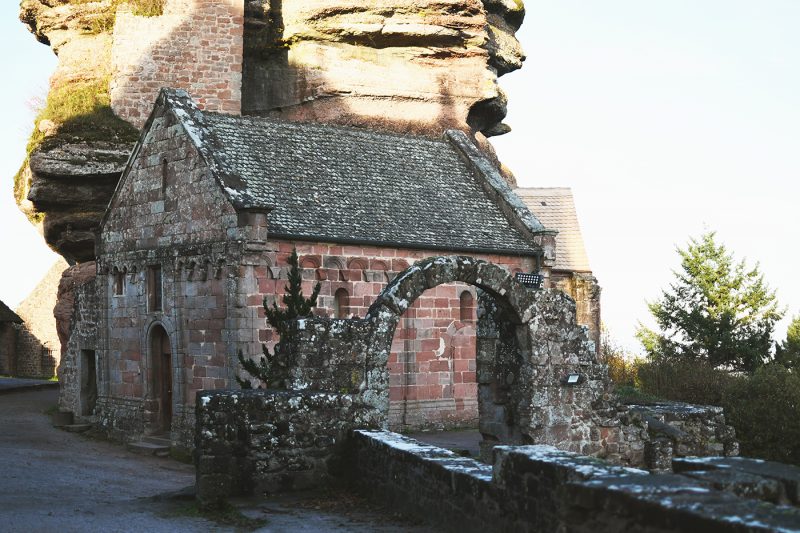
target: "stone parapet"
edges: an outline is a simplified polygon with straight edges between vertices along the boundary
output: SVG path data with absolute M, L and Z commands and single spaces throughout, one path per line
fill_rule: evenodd
M 795 531 L 800 527 L 800 512 L 797 508 L 739 497 L 732 491 L 720 491 L 707 481 L 676 474 L 650 474 L 641 470 L 613 466 L 596 459 L 558 450 L 549 446 L 502 446 L 495 449 L 493 467 L 390 432 L 355 431 L 351 443 L 353 483 L 372 498 L 408 514 L 425 517 L 447 531 L 467 532 L 500 531 L 528 532 L 541 531 L 560 531 L 596 533 L 627 531 L 655 532 L 712 531 Z M 727 468 L 739 470 L 735 460 L 723 460 Z M 743 463 L 743 471 L 750 473 L 757 469 L 748 463 Z M 768 482 L 771 474 L 762 472 L 760 476 Z

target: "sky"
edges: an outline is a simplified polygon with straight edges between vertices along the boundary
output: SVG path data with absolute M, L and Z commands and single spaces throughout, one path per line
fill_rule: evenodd
M 645 301 L 656 299 L 680 264 L 675 248 L 711 229 L 735 255 L 759 267 L 790 315 L 800 313 L 800 218 L 796 205 L 800 198 L 800 32 L 796 31 L 800 3 L 795 0 L 722 0 L 651 2 L 636 0 L 579 1 L 575 0 L 526 1 L 527 17 L 518 35 L 528 56 L 523 69 L 500 79 L 508 95 L 510 134 L 492 139 L 503 162 L 513 170 L 520 185 L 572 187 L 592 268 L 602 287 L 602 317 L 616 341 L 632 350 L 638 349 L 633 335 L 638 321 L 651 325 Z M 17 2 L 0 2 L 1 71 L 8 76 L 0 91 L 5 113 L 0 138 L 0 240 L 6 259 L 0 263 L 0 299 L 15 308 L 57 259 L 13 204 L 11 179 L 22 161 L 34 114 L 28 102 L 43 97 L 56 59 L 49 47 L 39 44 L 17 20 Z M 788 317 L 776 328 L 776 338 L 785 338 Z

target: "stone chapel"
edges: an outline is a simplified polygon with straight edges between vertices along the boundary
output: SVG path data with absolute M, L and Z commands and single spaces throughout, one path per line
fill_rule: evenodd
M 261 306 L 281 295 L 286 281 L 288 255 L 296 248 L 308 291 L 317 280 L 322 286 L 316 313 L 335 318 L 362 316 L 389 281 L 415 261 L 433 255 L 462 254 L 489 261 L 512 273 L 539 273 L 546 281 L 554 264 L 556 232 L 544 227 L 512 190 L 493 165 L 462 131 L 448 130 L 441 138 L 412 136 L 346 127 L 201 111 L 185 91 L 162 89 L 102 221 L 96 246 L 96 276 L 76 290 L 76 306 L 61 371 L 62 387 L 60 406 L 118 438 L 129 440 L 148 433 L 168 436 L 173 443 L 191 446 L 195 396 L 199 390 L 236 388 L 237 352 L 254 357 L 261 353 L 261 343 L 275 343 Z M 453 283 L 426 293 L 401 318 L 389 360 L 390 428 L 402 429 L 475 425 L 477 418 L 475 340 L 477 297 L 475 287 Z

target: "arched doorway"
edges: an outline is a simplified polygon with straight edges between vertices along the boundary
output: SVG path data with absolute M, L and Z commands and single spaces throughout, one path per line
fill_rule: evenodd
M 151 383 L 150 390 L 151 398 L 157 405 L 158 410 L 152 430 L 158 433 L 171 431 L 172 418 L 173 389 L 172 370 L 172 356 L 169 336 L 161 324 L 157 324 L 151 329 L 150 340 Z

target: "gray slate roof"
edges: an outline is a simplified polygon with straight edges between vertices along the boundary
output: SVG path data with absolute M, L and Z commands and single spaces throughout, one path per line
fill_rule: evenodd
M 530 255 L 539 251 L 530 236 L 531 230 L 544 229 L 529 212 L 508 217 L 501 207 L 501 202 L 512 203 L 514 210 L 522 205 L 506 185 L 493 183 L 487 193 L 486 179 L 467 164 L 462 153 L 449 140 L 406 136 L 338 126 L 280 121 L 261 117 L 247 117 L 195 112 L 197 137 L 211 145 L 211 152 L 224 188 L 240 208 L 271 208 L 269 232 L 274 237 L 340 242 L 354 242 L 463 251 L 480 251 Z M 523 223 L 513 218 L 525 218 Z

